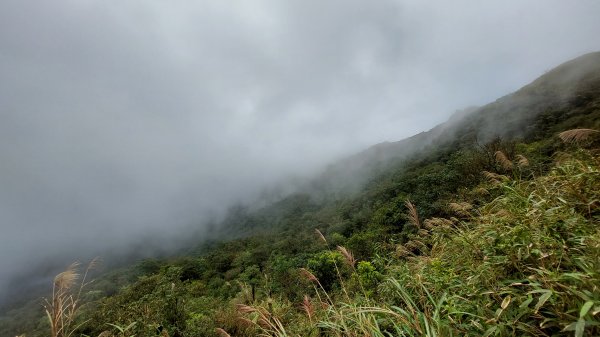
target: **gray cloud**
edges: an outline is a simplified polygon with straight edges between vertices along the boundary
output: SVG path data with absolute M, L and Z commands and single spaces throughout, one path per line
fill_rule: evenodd
M 599 1 L 519 1 L 489 2 L 461 1 L 444 4 L 425 1 L 264 1 L 38 1 L 5 0 L 0 3 L 0 187 L 0 286 L 44 257 L 57 256 L 76 248 L 98 250 L 124 246 L 141 233 L 176 233 L 189 224 L 201 224 L 208 215 L 218 214 L 234 202 L 251 198 L 264 186 L 292 176 L 310 175 L 326 164 L 378 142 L 398 140 L 443 122 L 453 110 L 490 101 L 519 88 L 555 65 L 583 53 L 600 49 Z

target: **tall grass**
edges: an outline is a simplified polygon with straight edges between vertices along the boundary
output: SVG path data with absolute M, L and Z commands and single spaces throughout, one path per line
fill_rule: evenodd
M 592 129 L 583 129 L 575 129 L 564 131 L 559 134 L 559 138 L 563 141 L 567 143 L 576 143 L 590 139 L 591 137 L 600 133 L 600 131 Z
M 76 262 L 72 264 L 64 271 L 60 273 L 54 278 L 51 298 L 44 299 L 44 307 L 47 318 L 50 325 L 50 337 L 69 337 L 73 335 L 76 330 L 81 324 L 75 325 L 77 316 L 81 307 L 81 296 L 84 289 L 91 281 L 88 280 L 89 273 L 98 266 L 100 259 L 95 257 L 88 265 L 82 275 L 79 271 L 80 267 L 80 263 Z
M 425 336 L 429 337 L 452 336 L 453 334 L 448 323 L 448 313 L 443 310 L 446 300 L 445 294 L 438 298 L 434 298 L 424 285 L 422 289 L 425 296 L 421 297 L 413 296 L 397 279 L 390 278 L 386 281 L 388 294 L 397 299 L 397 303 L 393 305 L 377 306 L 361 306 L 354 303 L 342 303 L 329 309 L 327 320 L 319 322 L 319 326 L 324 328 L 334 336 Z

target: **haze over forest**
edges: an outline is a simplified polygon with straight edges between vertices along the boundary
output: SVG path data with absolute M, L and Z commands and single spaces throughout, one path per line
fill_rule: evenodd
M 146 237 L 158 237 L 162 245 L 175 248 L 190 227 L 198 229 L 236 203 L 253 201 L 269 185 L 293 186 L 294 182 L 321 172 L 326 165 L 378 143 L 403 139 L 445 121 L 455 110 L 486 103 L 517 89 L 559 63 L 588 52 L 600 50 L 600 1 L 506 1 L 499 3 L 460 1 L 449 4 L 418 1 L 381 1 L 365 3 L 357 1 L 234 1 L 168 2 L 152 1 L 73 1 L 31 2 L 4 0 L 0 5 L 0 295 L 11 281 L 43 261 L 80 259 L 71 252 L 93 255 L 122 250 Z

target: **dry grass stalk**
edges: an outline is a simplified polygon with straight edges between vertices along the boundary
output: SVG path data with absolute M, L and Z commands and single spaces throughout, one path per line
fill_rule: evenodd
M 317 295 L 320 302 L 323 302 L 318 289 L 319 288 L 322 290 L 326 297 L 329 303 L 333 303 L 330 298 L 328 293 L 325 290 L 321 284 L 317 277 L 308 270 L 305 268 L 300 268 L 300 274 L 307 280 L 313 283 L 314 290 Z
M 416 249 L 417 248 L 417 244 L 414 241 L 410 240 L 411 241 L 406 242 L 404 246 L 409 250 L 411 251 Z
M 220 328 L 216 328 L 215 331 L 219 336 L 224 337 L 231 337 L 231 335 L 229 334 L 224 330 Z
M 337 248 L 338 251 L 343 255 L 346 262 L 353 268 L 354 268 L 356 261 L 351 252 L 344 247 L 338 245 Z
M 252 321 L 244 317 L 238 317 L 237 319 L 238 325 L 242 327 L 247 328 L 253 327 L 255 323 Z
M 526 167 L 529 166 L 529 162 L 527 158 L 525 156 L 521 155 L 517 155 L 516 158 L 517 162 L 517 166 L 520 168 Z
M 474 207 L 470 204 L 466 202 L 458 202 L 456 203 L 449 203 L 448 208 L 449 206 L 450 210 L 460 215 L 469 216 L 470 214 L 469 210 L 470 211 Z
M 319 229 L 315 229 L 315 231 L 320 240 L 326 244 L 328 244 L 328 243 L 325 237 Z
M 255 312 L 259 311 L 255 308 L 244 304 L 238 304 L 237 307 L 238 312 L 242 314 L 246 314 Z
M 279 319 L 271 314 L 268 310 L 262 307 L 253 307 L 241 304 L 242 305 L 238 305 L 238 311 L 242 314 L 249 314 L 254 313 L 258 316 L 255 316 L 256 322 L 242 317 L 238 318 L 246 324 L 251 324 L 257 326 L 265 332 L 269 336 L 273 334 L 277 336 L 283 336 L 287 335 L 285 332 L 285 328 Z M 224 330 L 223 332 L 220 332 L 222 336 L 230 336 L 228 335 L 223 335 Z
M 414 243 L 418 245 L 417 246 L 421 248 L 425 248 L 427 247 L 426 244 L 419 240 L 415 240 L 417 239 L 411 241 L 416 242 Z
M 431 219 L 426 219 L 424 222 L 424 228 L 430 230 L 436 227 L 436 223 L 431 221 L 433 220 Z
M 419 229 L 421 228 L 420 219 L 419 221 L 418 213 L 415 206 L 407 199 L 405 202 L 406 207 L 407 207 L 409 212 L 408 213 L 409 222 L 414 226 Z
M 303 277 L 312 282 L 319 282 L 315 275 L 305 268 L 300 268 L 300 272 Z
M 503 175 L 487 171 L 482 171 L 482 173 L 486 179 L 493 183 L 498 183 L 509 180 L 509 178 Z
M 418 229 L 417 235 L 423 237 L 430 235 L 428 231 L 424 229 L 420 229 L 419 231 Z
M 586 140 L 590 138 L 594 134 L 600 133 L 600 131 L 592 129 L 585 129 L 582 128 L 578 129 L 573 129 L 562 132 L 559 134 L 559 138 L 566 143 L 574 143 Z
M 426 248 L 426 245 L 422 242 L 418 240 L 414 239 L 416 240 L 411 240 L 406 243 L 405 246 L 409 251 L 413 251 L 422 248 Z
M 501 165 L 503 169 L 509 171 L 513 169 L 513 164 L 508 158 L 504 152 L 500 151 L 496 151 L 495 154 L 495 158 L 497 162 Z
M 431 218 L 424 221 L 424 227 L 428 229 L 432 229 L 438 227 L 449 227 L 453 225 L 453 221 L 443 218 Z
M 60 273 L 54 278 L 52 296 L 51 300 L 45 299 L 45 311 L 50 324 L 51 337 L 58 337 L 67 336 L 71 333 L 67 331 L 74 320 L 78 302 L 71 293 L 71 290 L 80 275 L 77 271 L 79 263 L 73 263 L 65 271 Z
M 65 291 L 71 289 L 79 277 L 81 275 L 77 271 L 81 263 L 75 262 L 70 265 L 66 270 L 58 274 L 54 279 L 54 287 L 61 291 Z
M 508 211 L 509 210 L 504 209 L 500 209 L 500 210 L 492 215 L 495 217 L 500 217 L 498 218 L 509 217 L 513 215 Z
M 268 329 L 272 327 L 272 324 L 269 318 L 263 315 L 259 315 L 257 322 L 257 323 L 261 328 Z
M 100 262 L 100 258 L 94 258 L 88 265 L 82 278 L 79 272 L 80 263 L 76 262 L 70 265 L 65 271 L 60 273 L 54 278 L 52 296 L 51 300 L 44 298 L 44 307 L 50 326 L 51 337 L 67 337 L 72 335 L 77 328 L 72 326 L 80 307 L 80 298 L 84 287 L 93 281 L 86 281 L 90 271 L 96 268 Z M 80 278 L 79 289 L 75 292 L 74 288 Z
M 402 245 L 398 245 L 395 252 L 397 257 L 406 257 L 413 254 L 410 252 L 406 247 Z
M 481 187 L 477 187 L 479 188 L 474 189 L 474 192 L 479 195 L 489 195 L 490 193 L 487 188 Z
M 304 311 L 307 315 L 308 318 L 312 325 L 312 318 L 314 314 L 315 310 L 314 306 L 312 304 L 310 297 L 307 295 L 305 295 L 301 306 Z

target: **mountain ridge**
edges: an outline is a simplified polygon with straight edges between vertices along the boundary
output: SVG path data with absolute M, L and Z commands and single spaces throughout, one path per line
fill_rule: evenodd
M 457 131 L 467 135 L 461 137 L 463 144 L 475 140 L 485 143 L 497 137 L 508 139 L 536 137 L 536 128 L 542 123 L 536 120 L 550 107 L 554 109 L 548 115 L 558 120 L 567 118 L 564 116 L 556 116 L 560 111 L 556 106 L 563 108 L 571 103 L 569 100 L 577 100 L 576 105 L 592 104 L 596 107 L 600 107 L 598 96 L 600 92 L 600 52 L 591 52 L 561 64 L 517 90 L 481 107 L 461 110 L 449 117 L 447 121 L 439 124 L 430 129 L 398 141 L 390 141 L 379 143 L 330 165 L 323 175 L 327 177 L 341 176 L 345 182 L 349 177 L 368 176 L 374 168 L 372 166 L 385 166 L 391 162 L 401 160 L 432 145 L 439 146 L 446 146 L 455 139 Z M 365 182 L 360 182 L 353 190 Z

